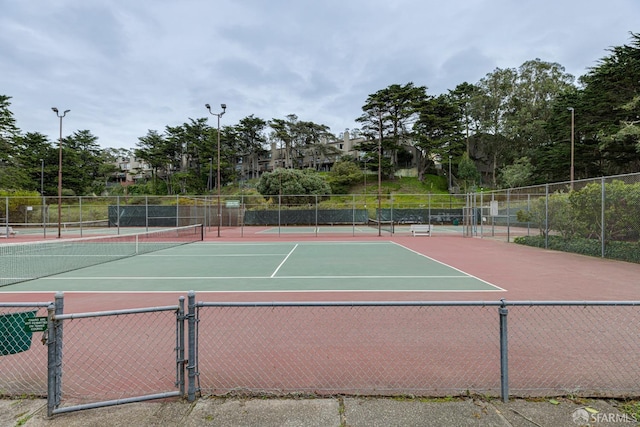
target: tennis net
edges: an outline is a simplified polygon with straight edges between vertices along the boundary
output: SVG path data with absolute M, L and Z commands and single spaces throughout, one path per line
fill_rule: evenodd
M 368 221 L 368 227 L 373 228 L 381 230 L 388 232 L 392 234 L 394 233 L 394 225 L 393 221 L 378 221 L 374 219 L 369 218 Z
M 185 244 L 203 240 L 203 228 L 201 224 L 189 226 L 132 234 L 34 242 L 0 245 L 0 287 L 83 268 L 133 256 L 162 250 Z

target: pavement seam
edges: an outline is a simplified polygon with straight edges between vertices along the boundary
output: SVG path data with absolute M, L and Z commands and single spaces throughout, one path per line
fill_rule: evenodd
M 198 399 L 194 400 L 196 401 L 190 403 L 187 411 L 185 411 L 181 419 L 181 423 L 185 424 L 188 418 L 191 414 L 195 408 L 196 404 L 198 401 Z
M 497 415 L 502 421 L 506 427 L 513 427 L 513 424 L 512 424 L 507 420 L 499 409 L 494 405 L 490 402 L 486 402 L 487 406 L 491 407 Z
M 344 400 L 344 396 L 339 396 L 338 399 L 338 410 L 340 422 L 340 427 L 347 427 L 346 414 L 346 408 Z

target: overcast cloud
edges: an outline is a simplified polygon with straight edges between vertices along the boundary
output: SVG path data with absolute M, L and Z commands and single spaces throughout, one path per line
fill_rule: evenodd
M 640 1 L 636 0 L 518 0 L 215 0 L 0 0 L 0 94 L 11 96 L 11 109 L 22 132 L 41 132 L 56 141 L 60 125 L 50 107 L 72 110 L 63 121 L 63 135 L 88 128 L 102 147 L 135 148 L 138 139 L 151 129 L 160 130 L 187 122 L 189 118 L 210 117 L 212 126 L 217 123 L 203 105 L 210 102 L 215 113 L 222 102 L 229 106 L 221 124 L 232 125 L 251 114 L 266 120 L 297 114 L 300 119 L 328 125 L 335 134 L 354 127 L 367 96 L 390 85 L 412 83 L 427 86 L 429 95 L 444 93 L 463 82 L 475 83 L 496 68 L 516 68 L 531 58 L 558 63 L 577 78 L 604 56 L 610 47 L 629 43 L 629 31 L 640 32 Z

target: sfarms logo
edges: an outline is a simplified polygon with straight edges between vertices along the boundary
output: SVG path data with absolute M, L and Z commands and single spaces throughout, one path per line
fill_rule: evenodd
M 591 426 L 597 423 L 637 423 L 638 421 L 635 417 L 626 414 L 614 413 L 603 413 L 589 407 L 584 407 L 576 409 L 572 413 L 572 417 L 573 423 L 579 426 Z

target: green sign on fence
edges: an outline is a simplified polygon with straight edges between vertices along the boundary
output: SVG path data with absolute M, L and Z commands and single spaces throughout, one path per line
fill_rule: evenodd
M 24 321 L 24 330 L 27 332 L 42 332 L 47 330 L 48 324 L 48 317 L 34 317 L 32 318 L 26 318 Z

